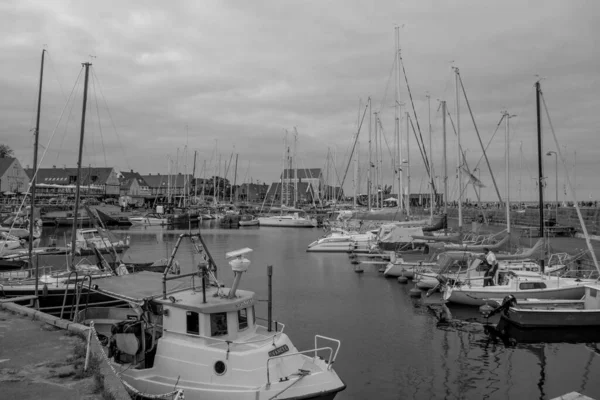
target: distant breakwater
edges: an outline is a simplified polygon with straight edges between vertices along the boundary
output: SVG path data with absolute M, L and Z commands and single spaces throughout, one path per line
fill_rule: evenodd
M 556 224 L 563 226 L 571 226 L 578 232 L 582 232 L 582 230 L 575 207 L 561 207 L 557 209 L 548 209 L 544 210 L 544 215 L 545 219 L 556 218 Z M 490 223 L 499 224 L 506 224 L 506 212 L 504 208 L 496 209 L 463 208 L 462 213 L 464 223 L 469 223 L 477 218 L 484 212 Z M 524 212 L 520 213 L 515 210 L 510 212 L 511 226 L 529 226 L 534 227 L 539 226 L 539 209 L 533 208 L 527 208 Z M 592 235 L 600 235 L 600 208 L 580 208 L 588 233 Z M 453 218 L 458 218 L 458 208 L 448 208 L 448 217 Z

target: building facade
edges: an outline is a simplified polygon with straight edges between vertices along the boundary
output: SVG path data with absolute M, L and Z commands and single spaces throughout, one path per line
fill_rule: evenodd
M 20 163 L 16 158 L 5 157 L 0 159 L 0 193 L 10 195 L 8 194 L 26 193 L 29 187 L 30 179 L 26 172 L 22 167 Z

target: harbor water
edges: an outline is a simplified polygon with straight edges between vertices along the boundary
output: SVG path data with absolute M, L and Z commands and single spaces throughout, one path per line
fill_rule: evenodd
M 234 278 L 225 258 L 226 252 L 246 247 L 254 249 L 248 258 L 253 262 L 242 280 L 240 288 L 256 291 L 259 299 L 267 300 L 267 265 L 273 265 L 273 318 L 285 325 L 285 331 L 299 350 L 314 348 L 314 334 L 340 339 L 342 345 L 334 367 L 348 388 L 335 398 L 342 400 L 393 399 L 549 399 L 574 390 L 600 400 L 600 347 L 595 343 L 580 344 L 507 342 L 488 333 L 477 309 L 451 307 L 452 315 L 460 320 L 447 324 L 439 324 L 434 312 L 419 299 L 410 297 L 409 292 L 413 284 L 401 285 L 394 279 L 385 279 L 375 265 L 364 266 L 364 273 L 356 274 L 347 254 L 319 254 L 306 252 L 307 245 L 323 234 L 323 230 L 267 227 L 251 227 L 236 229 L 220 229 L 214 220 L 200 224 L 202 235 L 219 268 L 218 279 L 229 287 Z M 122 258 L 127 262 L 153 261 L 170 255 L 180 234 L 187 230 L 156 227 L 134 227 L 114 232 L 118 235 L 130 235 L 131 247 Z M 184 272 L 190 272 L 201 261 L 189 241 L 183 241 L 176 257 Z M 259 302 L 257 312 L 266 318 L 267 312 L 266 302 Z

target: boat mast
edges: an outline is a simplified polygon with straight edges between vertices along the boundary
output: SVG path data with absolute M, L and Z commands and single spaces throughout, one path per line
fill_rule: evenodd
M 538 171 L 539 173 L 538 178 L 539 200 L 539 216 L 540 220 L 539 222 L 540 236 L 544 242 L 544 246 L 545 248 L 544 229 L 544 210 L 543 187 L 544 180 L 543 175 L 542 146 L 541 112 L 541 105 L 540 101 L 541 91 L 540 83 L 538 80 L 535 85 L 536 89 L 536 108 L 537 122 L 538 156 Z M 542 273 L 544 272 L 545 264 L 544 256 L 541 257 L 540 264 Z
M 239 154 L 237 152 L 236 155 L 235 169 L 234 176 L 234 182 L 233 186 L 236 186 L 237 180 L 237 176 L 238 158 Z M 235 203 L 236 202 L 237 204 L 238 196 L 238 192 L 240 191 L 236 189 Z M 232 200 L 233 202 L 233 199 Z
M 447 149 L 446 126 L 446 101 L 441 101 L 442 110 L 443 140 L 443 153 L 444 175 L 444 192 L 443 196 L 444 196 L 443 202 L 444 206 L 443 211 L 447 216 L 448 187 L 447 161 Z
M 369 162 L 368 181 L 367 185 L 368 205 L 368 210 L 371 211 L 372 207 L 372 193 L 371 195 L 372 187 L 371 189 L 372 183 L 372 126 L 372 119 L 371 100 L 369 96 L 369 137 L 368 141 L 369 153 Z
M 457 167 L 458 191 L 459 195 L 458 204 L 458 225 L 459 231 L 462 231 L 463 222 L 462 221 L 462 170 L 461 172 L 462 162 L 461 146 L 460 135 L 460 112 L 459 81 L 459 69 L 455 67 L 454 69 L 455 73 L 456 95 L 456 99 L 457 141 L 457 151 L 458 155 L 457 162 Z
M 297 156 L 297 146 L 298 138 L 297 140 L 298 133 L 296 127 L 294 127 L 294 153 L 293 157 L 294 169 L 294 201 L 293 205 L 295 209 L 297 207 L 298 199 L 298 177 Z
M 195 149 L 194 154 L 193 169 L 192 178 L 192 179 L 194 183 L 194 202 L 196 201 L 197 195 L 197 182 L 195 177 L 196 167 L 196 162 L 197 152 Z
M 433 220 L 433 209 L 435 201 L 434 200 L 434 174 L 433 165 L 432 142 L 431 119 L 430 94 L 428 94 L 426 95 L 428 102 L 428 121 L 429 143 L 429 155 L 430 153 L 429 159 L 430 164 L 429 168 L 430 186 L 430 215 Z
M 281 184 L 281 206 L 280 213 L 283 214 L 283 209 L 284 201 L 283 199 L 284 191 L 283 187 L 286 169 L 286 164 L 285 160 L 286 148 L 287 143 L 286 142 L 287 136 L 284 139 L 284 149 L 282 157 L 283 172 L 282 172 L 280 184 Z M 287 134 L 287 130 L 286 133 Z
M 38 99 L 36 123 L 34 142 L 33 167 L 33 172 L 30 191 L 31 195 L 31 199 L 29 227 L 29 246 L 28 250 L 29 264 L 29 268 L 31 268 L 33 261 L 32 253 L 33 253 L 34 228 L 35 220 L 34 215 L 36 182 L 37 178 L 37 161 L 38 155 L 39 133 L 40 120 L 43 76 L 45 48 L 43 49 L 41 58 L 40 79 L 39 84 Z M 38 273 L 39 267 L 36 262 L 36 270 L 35 293 L 36 299 L 38 295 L 39 275 Z
M 71 242 L 71 262 L 69 266 L 71 270 L 74 270 L 74 261 L 76 250 L 76 235 L 78 215 L 78 211 L 80 199 L 80 182 L 81 172 L 82 154 L 85 126 L 85 121 L 87 102 L 87 97 L 89 74 L 89 68 L 92 64 L 88 62 L 82 64 L 85 68 L 85 76 L 81 124 L 79 150 L 77 166 L 76 191 L 74 215 Z
M 510 152 L 509 129 L 509 119 L 516 115 L 510 115 L 506 110 L 504 114 L 506 119 L 505 126 L 505 139 L 506 155 L 505 160 L 506 176 L 505 180 L 506 190 L 506 212 L 507 228 L 507 232 L 510 236 L 511 229 L 510 228 Z
M 410 206 L 411 186 L 410 163 L 410 149 L 409 145 L 410 141 L 409 121 L 409 115 L 408 110 L 405 114 L 406 122 L 406 137 L 407 145 L 406 143 L 407 152 L 406 150 L 407 158 L 407 201 L 406 203 L 407 217 L 410 217 Z
M 400 210 L 404 209 L 403 196 L 403 190 L 402 179 L 403 175 L 402 150 L 401 144 L 402 138 L 400 128 L 399 92 L 400 72 L 400 61 L 399 56 L 400 52 L 399 43 L 399 27 L 395 26 L 396 34 L 396 46 L 395 50 L 396 74 L 395 78 L 396 82 L 395 99 L 395 125 L 397 141 L 397 148 L 396 152 L 397 156 L 397 160 L 395 164 L 395 169 L 398 176 L 398 206 Z
M 379 148 L 378 144 L 379 140 L 378 133 L 378 122 L 379 124 L 378 112 L 374 112 L 375 118 L 375 133 L 374 131 L 375 139 L 375 157 L 376 161 L 375 172 L 375 190 L 376 188 L 375 200 L 376 208 L 380 208 L 379 198 L 380 188 L 379 165 Z

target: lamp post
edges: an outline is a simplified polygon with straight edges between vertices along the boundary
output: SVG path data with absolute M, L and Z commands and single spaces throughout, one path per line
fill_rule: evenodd
M 556 203 L 556 211 L 558 211 L 558 170 L 557 153 L 554 151 L 549 151 L 545 154 L 548 156 L 554 155 L 555 157 L 555 181 Z

